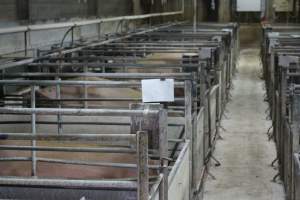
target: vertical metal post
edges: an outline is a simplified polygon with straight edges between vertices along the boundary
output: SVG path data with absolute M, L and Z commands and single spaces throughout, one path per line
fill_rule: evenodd
M 189 140 L 190 140 L 190 150 L 189 148 L 190 154 L 189 163 L 190 168 L 189 173 L 190 171 L 189 177 L 190 183 L 190 199 L 192 199 L 193 192 L 193 186 L 192 182 L 193 178 L 194 166 L 193 158 L 195 157 L 194 153 L 193 140 L 193 127 L 192 120 L 193 122 L 192 111 L 192 84 L 191 80 L 186 80 L 185 83 L 185 138 Z
M 73 26 L 71 30 L 71 45 L 73 48 L 74 42 L 74 30 L 75 26 Z
M 168 157 L 168 140 L 167 131 L 168 125 L 167 116 L 167 111 L 163 109 L 161 109 L 159 113 L 159 133 L 160 137 L 159 146 L 159 155 L 161 162 L 161 172 L 163 175 L 162 183 L 160 184 L 159 195 L 159 200 L 168 200 L 168 162 L 166 158 Z
M 144 110 L 145 112 L 144 117 L 131 117 L 131 133 L 134 134 L 138 131 L 142 130 L 147 131 L 148 135 L 149 147 L 152 149 L 157 151 L 159 155 L 160 165 L 160 172 L 163 176 L 161 183 L 159 187 L 159 200 L 168 200 L 168 159 L 167 161 L 168 155 L 168 138 L 167 134 L 168 122 L 168 117 L 167 110 L 163 109 L 163 106 L 158 104 L 131 104 L 130 107 L 133 110 Z M 152 116 L 146 113 L 147 110 L 155 110 L 159 111 L 158 115 Z
M 184 18 L 185 16 L 185 0 L 182 0 L 182 6 L 181 4 L 182 8 L 182 14 Z
M 56 98 L 57 98 L 59 103 L 58 108 L 62 108 L 61 103 L 61 88 L 60 84 L 57 84 L 56 87 Z M 57 117 L 58 130 L 58 134 L 61 134 L 62 132 L 62 118 L 61 114 L 58 114 Z M 56 73 L 57 71 L 58 76 L 56 76 L 56 80 L 59 80 L 60 82 L 61 79 L 59 75 L 61 73 L 62 65 L 58 66 L 60 67 L 58 67 Z M 60 57 L 64 56 L 61 53 Z M 62 64 L 63 61 L 60 61 L 60 64 Z
M 88 96 L 88 86 L 86 85 L 84 85 L 84 100 L 85 98 L 84 104 L 84 108 L 88 108 L 88 100 L 87 102 Z M 88 67 L 86 62 L 86 65 L 84 67 L 84 73 L 87 73 L 88 71 Z M 84 79 L 87 80 L 87 78 Z
M 291 135 L 292 139 L 291 137 L 292 152 L 289 152 L 293 155 L 296 153 L 298 153 L 300 149 L 300 143 L 299 145 L 300 138 L 299 133 L 300 135 L 300 96 L 299 94 L 295 94 L 293 95 L 292 106 L 292 124 L 291 129 L 292 127 Z M 290 184 L 291 184 L 290 190 L 291 194 L 291 198 L 294 199 L 295 189 L 294 187 L 296 183 L 295 170 L 295 161 L 292 156 L 292 160 L 291 171 L 292 171 L 291 175 L 292 175 Z
M 274 0 L 264 0 L 266 5 L 266 15 L 267 19 L 269 22 L 273 22 L 274 20 L 274 11 L 275 13 L 273 5 L 274 4 Z
M 2 91 L 1 92 L 3 96 L 4 97 L 7 93 L 6 89 L 7 90 L 5 83 L 4 85 L 3 83 L 2 87 Z M 0 78 L 5 79 L 5 75 L 6 69 L 2 69 L 2 77 Z
M 24 34 L 24 52 L 26 58 L 28 55 L 28 42 L 27 35 L 27 31 L 25 31 Z
M 36 151 L 33 150 L 32 153 L 32 168 L 31 175 L 35 177 L 37 174 L 37 170 L 36 155 Z M 35 86 L 31 86 L 31 108 L 36 108 L 36 88 Z M 31 130 L 33 135 L 37 134 L 36 133 L 36 114 L 34 113 L 32 113 L 31 118 Z M 36 147 L 36 140 L 32 140 L 32 147 Z
M 149 198 L 149 177 L 148 158 L 148 136 L 147 132 L 139 131 L 137 133 L 137 154 L 138 174 L 138 200 L 148 200 Z
M 98 39 L 100 42 L 101 38 L 101 23 L 98 23 Z
M 194 13 L 193 24 L 194 32 L 197 32 L 197 15 L 198 7 L 197 9 L 198 4 L 197 6 L 197 0 L 194 0 Z
M 191 80 L 186 80 L 185 83 L 185 135 L 187 139 L 192 140 L 192 84 Z
M 295 154 L 294 155 L 294 159 L 295 167 L 294 165 L 295 171 L 294 175 L 295 177 L 295 189 L 294 200 L 300 200 L 300 189 L 299 191 L 300 185 L 300 152 L 299 152 Z

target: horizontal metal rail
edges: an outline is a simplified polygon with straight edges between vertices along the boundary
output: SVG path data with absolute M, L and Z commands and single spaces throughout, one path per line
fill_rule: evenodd
M 159 111 L 151 110 L 135 110 L 107 109 L 68 109 L 48 108 L 0 108 L 0 113 L 3 114 L 33 114 L 54 115 L 65 115 L 86 116 L 141 116 L 141 117 L 145 115 L 157 115 Z
M 91 63 L 88 62 L 84 63 L 32 63 L 27 66 L 36 67 L 54 67 L 58 68 L 65 67 L 80 67 L 99 68 L 104 67 L 117 68 L 121 68 L 126 67 L 131 68 L 129 67 L 144 68 L 162 68 L 160 69 L 167 68 L 194 68 L 199 68 L 199 64 L 152 64 L 132 63 L 126 63 L 122 62 L 118 63 L 96 63 L 98 62 Z M 124 50 L 117 50 L 117 52 L 121 52 Z M 207 61 L 202 61 L 202 63 L 207 63 Z M 193 52 L 191 53 L 195 53 L 197 52 Z M 174 52 L 177 53 L 179 52 Z
M 58 152 L 73 152 L 92 153 L 114 153 L 118 154 L 122 153 L 131 154 L 136 153 L 136 150 L 131 148 L 126 148 L 118 147 L 120 148 L 112 147 L 101 147 L 97 148 L 79 147 L 59 147 L 39 146 L 34 146 L 36 147 L 30 146 L 24 146 L 18 145 L 20 146 L 14 145 L 0 145 L 0 150 L 22 151 L 39 151 Z
M 27 187 L 52 188 L 68 188 L 72 189 L 76 188 L 93 189 L 119 189 L 132 190 L 136 190 L 138 186 L 137 182 L 133 181 L 108 181 L 102 180 L 104 181 L 90 180 L 71 180 L 63 179 L 65 180 L 54 179 L 50 179 L 30 178 L 8 177 L 0 177 L 0 186 L 6 186 Z
M 0 141 L 3 140 L 27 140 L 48 141 L 70 141 L 91 142 L 95 144 L 102 145 L 122 145 L 126 146 L 135 145 L 136 141 L 136 136 L 132 134 L 87 134 L 89 133 L 81 134 L 59 134 L 61 135 L 55 134 L 43 134 L 39 133 L 39 134 L 17 133 L 0 133 Z
M 163 78 L 173 78 L 178 80 L 187 79 L 187 80 L 192 78 L 192 75 L 188 73 L 92 73 L 88 72 L 86 73 L 6 73 L 1 75 L 4 77 L 24 77 L 28 78 L 41 77 L 59 77 L 64 78 L 85 77 L 96 77 L 101 78 L 120 79 L 140 79 Z
M 55 86 L 59 85 L 64 86 L 95 86 L 112 88 L 115 87 L 121 88 L 134 87 L 141 87 L 141 82 L 135 82 L 115 81 L 70 81 L 50 80 L 43 80 L 45 81 L 37 80 L 0 80 L 0 85 L 14 85 L 31 86 L 29 85 L 36 86 Z M 185 83 L 181 82 L 175 82 L 175 87 L 183 87 Z

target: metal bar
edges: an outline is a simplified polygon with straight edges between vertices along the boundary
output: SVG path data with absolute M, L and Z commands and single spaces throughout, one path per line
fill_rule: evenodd
M 141 87 L 141 82 L 139 81 L 132 82 L 118 81 L 75 81 L 55 80 L 0 80 L 0 85 L 5 85 L 3 84 L 10 85 L 19 85 L 23 86 L 26 85 L 45 86 L 50 86 L 50 85 L 54 86 L 58 85 L 73 86 L 82 86 L 87 85 L 92 86 L 111 87 L 125 88 L 132 87 Z M 184 84 L 185 83 L 179 82 L 175 82 L 175 86 L 177 87 L 182 86 L 183 88 Z
M 136 136 L 137 144 L 137 153 L 138 173 L 138 200 L 148 200 L 149 196 L 149 177 L 148 158 L 148 136 L 147 132 L 138 131 Z
M 160 174 L 157 181 L 156 181 L 151 188 L 150 192 L 150 196 L 148 200 L 151 200 L 155 198 L 157 193 L 157 191 L 158 191 L 163 179 L 163 174 Z
M 83 165 L 92 166 L 105 167 L 122 168 L 135 169 L 137 168 L 137 164 L 117 163 L 110 163 L 95 161 L 91 161 L 73 160 L 55 159 L 36 157 L 37 162 L 52 163 L 62 164 L 73 165 Z M 0 162 L 18 162 L 18 161 L 22 162 L 27 161 L 31 161 L 32 158 L 30 157 L 0 157 Z M 148 165 L 149 169 L 153 170 L 157 170 L 160 169 L 160 166 L 156 165 Z M 173 167 L 169 167 L 169 170 L 173 169 L 171 168 Z
M 61 123 L 67 125 L 102 125 L 114 126 L 112 125 L 125 126 L 130 126 L 130 123 L 123 122 L 67 122 L 65 121 Z M 0 121 L 0 125 L 3 124 L 27 124 L 31 122 L 29 121 Z M 37 121 L 36 124 L 41 124 L 56 125 L 57 123 L 58 122 L 44 121 Z M 173 124 L 171 123 L 167 125 L 171 127 L 183 127 L 183 125 L 177 124 Z
M 98 68 L 103 66 L 106 67 L 114 68 L 127 67 L 138 67 L 143 68 L 141 67 L 156 68 L 172 68 L 187 67 L 185 68 L 199 67 L 199 64 L 171 64 L 146 64 L 129 62 L 125 63 L 126 62 L 114 63 L 109 63 L 101 62 L 103 63 L 97 62 L 91 63 L 91 62 L 84 64 L 86 63 L 66 63 L 68 62 L 60 64 L 56 63 L 33 63 L 28 65 L 28 66 L 33 67 L 83 67 L 86 65 L 91 68 Z M 106 50 L 100 50 L 102 51 L 96 50 L 87 50 L 91 53 L 105 53 Z M 149 53 L 187 53 L 189 52 L 184 51 L 180 52 L 160 52 L 154 51 Z M 123 50 L 117 50 L 118 53 L 121 52 L 127 53 L 129 51 Z M 198 53 L 199 53 L 198 49 L 197 51 L 193 51 L 189 53 Z M 204 60 L 203 63 L 207 63 L 207 60 Z M 144 51 L 140 51 L 140 53 L 144 53 Z
M 84 98 L 87 99 L 88 97 L 88 86 L 85 85 L 84 88 Z M 88 66 L 84 66 L 84 73 L 88 73 Z M 86 101 L 84 101 L 84 108 L 88 108 L 88 102 Z M 86 78 L 85 79 L 86 81 Z
M 25 146 L 5 145 L 0 145 L 0 150 L 20 151 L 46 151 L 65 152 L 75 152 L 94 153 L 115 153 L 119 154 L 120 153 L 131 154 L 136 153 L 136 150 L 134 150 L 130 148 L 120 148 L 122 147 L 116 148 L 97 148 L 77 147 L 39 147 Z
M 122 145 L 126 146 L 135 145 L 136 143 L 135 136 L 132 134 L 59 134 L 61 135 L 55 134 L 40 134 L 16 133 L 0 133 L 0 141 L 3 140 L 17 140 L 50 141 L 80 141 L 91 142 L 95 144 L 104 145 Z
M 36 152 L 34 151 L 31 152 L 32 156 L 32 164 L 31 175 L 35 177 L 36 175 L 37 177 L 37 169 L 36 156 Z M 36 105 L 36 90 L 35 86 L 32 86 L 31 89 L 31 108 L 34 109 L 35 109 Z M 37 114 L 33 113 L 31 115 L 31 127 L 32 135 L 36 135 L 36 115 Z M 31 144 L 34 149 L 36 146 L 36 140 L 32 140 Z
M 192 141 L 193 141 L 194 137 L 193 136 L 193 127 L 192 108 L 192 104 L 193 106 L 192 99 L 192 90 L 193 86 L 191 81 L 185 81 L 185 138 L 190 141 Z M 192 194 L 193 189 L 192 186 L 193 174 L 194 166 L 193 168 L 194 162 L 193 161 L 194 149 L 193 144 L 192 142 L 190 143 L 189 156 L 189 168 L 190 166 L 189 173 L 189 177 L 190 183 L 189 181 L 190 195 L 190 199 L 193 195 Z M 195 149 L 197 149 L 196 146 Z
M 183 79 L 192 79 L 191 74 L 187 73 L 94 73 L 88 72 L 90 73 L 62 73 L 58 74 L 54 73 L 13 73 L 5 74 L 4 77 L 21 77 L 25 78 L 44 77 L 53 77 L 58 76 L 62 78 L 83 77 L 92 77 L 107 78 L 128 79 L 143 79 L 158 78 L 162 77 L 166 78 Z
M 170 186 L 173 182 L 175 177 L 175 176 L 179 171 L 180 165 L 181 165 L 185 155 L 188 150 L 189 152 L 190 147 L 190 143 L 188 140 L 184 145 L 178 156 L 174 165 L 170 174 L 169 175 L 170 178 L 169 181 Z
M 63 127 L 61 123 L 62 121 L 62 117 L 59 113 L 57 116 L 57 122 L 58 122 L 57 126 L 58 134 L 62 134 L 63 130 Z M 55 77 L 55 80 L 60 81 L 61 81 L 61 77 L 60 79 L 59 75 L 62 69 L 62 61 L 59 62 L 59 66 L 60 67 L 56 68 L 56 72 L 58 76 Z M 61 98 L 61 86 L 60 84 L 56 84 L 56 98 L 59 99 Z M 60 101 L 58 107 L 58 108 L 62 108 L 61 103 Z
M 37 158 L 38 163 L 39 162 L 52 163 L 66 164 L 75 165 L 81 165 L 94 166 L 111 168 L 111 167 L 115 168 L 119 168 L 136 169 L 138 166 L 136 164 L 118 163 L 107 163 L 101 162 L 95 161 L 97 162 L 87 161 L 69 160 L 55 159 L 41 158 Z M 149 169 L 159 170 L 159 166 L 152 165 L 148 165 Z M 0 160 L 1 162 L 1 158 Z
M 118 126 L 130 126 L 130 123 L 123 122 L 125 123 L 119 122 L 69 122 L 63 121 L 65 122 L 61 122 L 62 124 L 67 125 L 94 125 L 105 126 L 103 125 L 113 126 L 117 125 Z M 29 121 L 0 121 L 0 124 L 28 124 L 31 122 Z M 57 125 L 57 122 L 51 121 L 36 121 L 36 124 L 51 125 Z M 173 126 L 172 125 L 170 125 L 170 123 L 169 126 Z M 174 124 L 173 125 L 174 127 L 175 126 Z M 179 124 L 178 126 L 180 126 Z
M 75 180 L 47 179 L 34 179 L 30 178 L 8 177 L 0 177 L 0 185 L 3 186 L 29 187 L 56 188 L 68 188 L 72 189 L 76 188 L 87 189 L 119 189 L 132 190 L 136 190 L 138 184 L 134 181 L 108 181 L 86 180 Z
M 185 138 L 189 140 L 192 140 L 192 128 L 193 130 L 192 123 L 192 88 L 192 82 L 188 80 L 186 80 L 185 83 Z
M 38 98 L 36 99 L 40 102 L 47 101 L 51 102 L 64 101 L 70 101 L 68 102 L 75 101 L 142 101 L 142 98 L 90 98 L 86 99 L 82 98 L 68 98 L 54 99 Z M 31 99 L 27 98 L 7 98 L 3 97 L 5 98 L 0 98 L 0 102 L 3 101 L 27 101 Z M 184 98 L 175 98 L 175 102 L 183 102 L 184 100 Z
M 198 18 L 197 14 L 198 10 L 197 0 L 195 0 L 193 1 L 194 5 L 194 11 L 193 15 L 194 13 L 193 20 L 193 26 L 194 32 L 197 32 L 197 16 Z
M 134 110 L 106 109 L 66 109 L 46 108 L 0 108 L 0 113 L 3 114 L 29 114 L 36 113 L 34 114 L 55 115 L 59 114 L 66 115 L 87 116 L 141 116 L 141 117 L 145 115 L 145 114 L 154 115 L 158 114 L 158 111 L 154 110 Z
M 167 135 L 168 119 L 168 115 L 166 111 L 167 110 L 161 110 L 159 113 L 159 121 L 158 119 L 159 127 L 159 133 L 160 137 L 159 144 L 159 156 L 161 163 L 161 172 L 163 175 L 162 183 L 160 184 L 159 195 L 159 199 L 162 200 L 168 200 L 168 192 L 169 188 L 168 179 L 168 159 L 167 161 L 168 153 L 168 145 L 166 145 L 168 140 Z

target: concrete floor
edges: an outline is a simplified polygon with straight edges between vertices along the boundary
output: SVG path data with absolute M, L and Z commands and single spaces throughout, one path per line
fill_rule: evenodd
M 217 148 L 214 156 L 223 164 L 219 167 L 212 166 L 210 172 L 216 177 L 216 181 L 209 177 L 206 183 L 204 196 L 204 200 L 284 200 L 284 195 L 283 188 L 281 184 L 271 182 L 271 178 L 278 172 L 269 165 L 276 156 L 274 143 L 268 141 L 266 133 L 271 124 L 267 121 L 265 112 L 267 107 L 263 100 L 264 92 L 264 86 L 263 82 L 260 78 L 261 74 L 261 67 L 259 55 L 259 47 L 252 44 L 252 46 L 243 49 L 241 52 L 237 76 L 234 81 L 234 89 L 232 92 L 232 100 L 228 105 L 227 119 L 223 120 L 222 124 L 226 131 L 221 133 L 225 140 L 219 140 L 217 144 Z

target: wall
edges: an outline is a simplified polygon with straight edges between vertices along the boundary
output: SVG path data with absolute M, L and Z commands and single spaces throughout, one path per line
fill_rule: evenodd
M 114 16 L 129 15 L 133 14 L 133 5 L 132 0 L 67 0 L 0 0 L 0 21 L 28 20 L 31 22 L 50 20 L 56 20 L 76 18 L 83 18 L 101 16 Z
M 17 15 L 16 4 L 16 0 L 1 0 L 0 5 L 0 20 L 4 21 L 15 20 L 16 20 Z
M 194 0 L 185 0 L 185 20 L 192 21 L 193 21 L 194 9 Z M 200 21 L 204 21 L 206 18 L 206 14 L 205 3 L 203 3 L 207 0 L 197 0 L 197 19 Z
M 85 17 L 89 16 L 88 9 L 88 1 L 80 0 L 50 0 L 52 1 L 46 0 L 30 0 L 29 7 L 30 12 L 29 16 L 31 21 L 34 20 L 44 20 L 51 19 L 64 18 Z
M 29 11 L 28 15 L 30 19 L 30 21 L 38 23 L 53 23 L 54 20 L 60 18 L 84 18 L 98 15 L 102 17 L 109 16 L 132 15 L 133 10 L 132 0 L 56 0 L 28 0 L 29 5 L 29 10 L 23 9 L 26 7 L 25 0 L 0 0 L 0 27 L 16 26 L 20 24 L 18 16 L 26 16 L 26 11 Z M 62 28 L 64 29 L 30 32 L 27 44 L 29 48 L 36 48 L 44 46 L 48 46 L 55 43 L 60 43 L 65 33 L 68 29 Z M 12 34 L 0 35 L 0 54 L 3 54 L 23 50 L 25 46 L 24 39 L 24 34 L 19 33 L 17 34 Z M 75 29 L 75 39 L 86 38 L 93 38 L 98 37 L 99 31 L 99 27 L 96 25 L 90 25 Z M 116 31 L 119 23 L 115 22 L 116 23 L 106 23 L 101 25 L 101 34 L 103 34 Z M 22 12 L 17 15 L 17 7 L 23 6 Z M 69 36 L 66 41 L 70 40 Z
M 168 0 L 168 4 L 164 6 L 164 8 L 161 7 L 161 0 L 154 0 L 155 4 L 149 11 L 141 8 L 138 10 L 137 8 L 151 4 L 151 0 L 141 0 L 141 3 L 137 0 L 50 0 L 0 0 L 0 22 L 0 27 L 17 26 L 27 15 L 32 23 L 52 23 L 57 19 L 61 20 L 66 21 L 71 18 L 83 18 L 95 16 L 104 17 L 129 15 L 156 12 L 171 11 L 178 10 L 181 6 L 181 0 Z M 59 30 L 36 31 L 29 34 L 27 46 L 30 48 L 36 48 L 44 46 L 48 46 L 55 43 L 60 43 L 65 33 L 69 29 L 57 29 Z M 24 34 L 20 33 L 21 34 L 14 34 L 0 35 L 0 54 L 3 54 L 23 50 L 25 45 L 24 40 Z M 75 39 L 88 38 L 94 38 L 99 36 L 99 27 L 96 25 L 90 25 L 75 29 Z M 105 23 L 101 25 L 101 35 L 107 33 L 116 32 L 119 22 L 115 22 L 113 23 Z M 185 0 L 192 10 L 192 4 L 188 4 L 193 0 Z M 174 17 L 166 17 L 165 20 L 174 19 Z M 134 23 L 126 25 L 129 26 L 134 27 Z M 176 20 L 181 20 L 183 17 L 177 17 Z M 163 21 L 156 19 L 158 23 Z M 147 22 L 147 20 L 143 20 L 142 22 Z M 69 36 L 66 41 L 70 40 Z M 190 13 L 190 9 L 186 12 Z M 134 9 L 134 4 L 136 8 Z
M 97 3 L 97 15 L 100 17 L 116 16 L 131 15 L 133 14 L 133 5 L 132 0 L 109 0 L 109 4 L 107 0 L 98 0 Z

